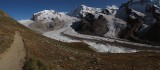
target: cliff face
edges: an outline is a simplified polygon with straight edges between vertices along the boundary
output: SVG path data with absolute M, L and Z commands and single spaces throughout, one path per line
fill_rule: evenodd
M 160 13 L 153 12 L 154 16 L 155 14 L 156 16 L 155 15 L 156 21 L 145 34 L 144 37 L 148 40 L 153 41 L 159 43 L 160 43 Z
M 83 19 L 79 22 L 75 22 L 79 24 L 77 27 L 78 28 L 75 28 L 76 31 L 80 33 L 92 35 L 103 36 L 106 32 L 107 34 L 108 30 L 107 25 L 106 26 L 107 20 L 101 15 L 97 17 L 99 18 L 95 18 L 95 16 L 89 13 L 85 16 L 87 17 L 81 18 Z
M 128 39 L 129 40 L 139 42 L 151 41 L 159 43 L 158 42 L 160 41 L 159 34 L 159 23 L 160 15 L 159 10 L 160 10 L 158 2 L 157 1 L 159 0 L 131 0 L 126 3 L 122 4 L 116 15 L 116 17 L 121 19 L 127 22 L 127 27 L 119 33 L 120 38 Z

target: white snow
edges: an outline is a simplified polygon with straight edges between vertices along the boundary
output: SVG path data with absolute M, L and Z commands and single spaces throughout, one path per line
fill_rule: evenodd
M 35 21 L 33 21 L 28 19 L 26 20 L 22 20 L 18 21 L 18 22 L 27 27 L 32 23 Z
M 117 36 L 119 32 L 120 31 L 125 28 L 127 24 L 126 23 L 126 22 L 120 19 L 113 17 L 115 16 L 109 15 L 103 15 L 107 20 L 107 24 L 106 22 L 108 29 L 109 27 L 109 31 L 103 36 L 111 38 L 117 38 Z
M 65 42 L 81 42 L 79 40 L 75 40 L 64 36 L 60 33 L 66 30 L 64 29 L 59 29 L 61 30 L 56 30 L 48 32 L 45 32 L 43 35 L 50 38 L 60 41 Z
M 73 39 L 68 37 L 61 34 L 61 32 L 64 32 L 66 30 L 64 29 L 60 29 L 62 30 L 58 30 L 44 33 L 43 35 L 56 40 L 66 42 L 83 42 L 88 44 L 89 45 L 91 46 L 89 47 L 98 52 L 105 53 L 130 53 L 137 52 L 137 50 L 130 49 L 116 46 L 111 45 L 107 44 L 104 45 L 104 44 L 92 42 L 91 41 L 79 40 Z M 90 36 L 82 35 L 77 36 L 81 38 L 88 37 Z M 71 33 L 74 32 L 72 31 L 74 30 L 70 31 L 71 30 L 67 31 L 71 34 L 72 34 L 72 36 L 76 35 Z M 90 38 L 96 39 L 96 37 L 92 37 Z M 112 41 L 111 39 L 110 41 Z
M 56 19 L 59 19 L 61 21 L 65 21 L 65 20 L 70 18 L 70 16 L 66 15 L 66 12 L 57 12 L 53 10 L 44 10 L 37 13 L 34 13 L 33 17 L 34 15 L 35 17 L 35 21 L 40 21 L 44 23 L 51 22 L 53 22 L 55 18 Z
M 115 5 L 111 5 L 113 6 L 107 6 L 107 9 L 116 9 L 114 10 L 119 9 L 116 5 Z
M 130 53 L 137 52 L 137 50 L 133 50 L 126 48 L 116 46 L 108 45 L 110 44 L 103 45 L 105 44 L 100 44 L 92 42 L 88 42 L 86 41 L 85 43 L 89 44 L 91 48 L 98 52 L 109 53 Z
M 62 35 L 61 33 L 66 31 L 67 30 L 71 28 L 70 26 L 71 26 L 73 22 L 79 21 L 79 19 L 74 17 L 69 17 L 64 19 L 64 23 L 65 23 L 62 29 L 51 31 L 43 33 L 44 36 L 54 39 L 59 41 L 68 42 L 81 42 L 79 40 L 75 40 Z
M 107 6 L 106 8 L 109 12 L 111 15 L 115 15 L 116 14 L 118 9 L 120 9 L 115 5 L 111 5 L 113 6 Z
M 69 13 L 69 15 L 73 16 L 77 16 L 82 15 L 83 17 L 86 16 L 86 13 L 90 13 L 94 14 L 102 11 L 102 9 L 100 8 L 89 7 L 85 5 L 82 5 L 78 7 L 74 10 Z

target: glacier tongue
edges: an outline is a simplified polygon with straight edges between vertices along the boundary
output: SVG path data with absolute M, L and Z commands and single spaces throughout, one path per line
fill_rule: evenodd
M 115 16 L 109 15 L 103 15 L 107 20 L 108 22 L 106 24 L 109 29 L 109 31 L 104 35 L 105 37 L 114 38 L 118 38 L 118 34 L 121 30 L 125 28 L 127 24 L 126 23 L 126 22 L 120 19 L 113 17 Z

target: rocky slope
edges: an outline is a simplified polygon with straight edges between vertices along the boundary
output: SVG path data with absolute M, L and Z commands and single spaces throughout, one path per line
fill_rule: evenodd
M 143 42 L 153 41 L 158 43 L 160 39 L 158 36 L 159 31 L 158 27 L 159 23 L 159 4 L 158 0 L 131 0 L 126 3 L 122 4 L 116 15 L 116 17 L 121 19 L 127 22 L 127 26 L 120 34 L 120 38 L 122 38 L 137 42 L 141 42 L 145 43 Z M 121 16 L 122 15 L 124 16 Z
M 126 27 L 126 23 L 123 21 L 119 19 L 114 17 L 115 16 L 102 14 L 98 14 L 97 13 L 98 17 L 95 17 L 95 15 L 90 13 L 87 15 L 85 16 L 87 17 L 81 18 L 81 21 L 79 22 L 74 23 L 73 25 L 74 27 L 74 24 L 78 26 L 75 28 L 74 29 L 78 32 L 84 34 L 82 33 L 87 34 L 89 34 L 99 36 L 112 38 L 116 38 L 120 37 L 118 35 L 119 31 L 120 31 Z
M 115 5 L 111 5 L 113 6 L 108 6 L 104 9 L 102 9 L 101 13 L 103 13 L 109 15 L 115 15 L 116 14 L 118 9 L 120 9 Z
M 73 28 L 75 28 L 75 30 L 80 33 L 85 34 L 93 35 L 102 36 L 106 33 L 108 32 L 107 24 L 106 26 L 107 20 L 101 15 L 102 16 L 98 16 L 98 18 L 95 18 L 95 16 L 89 13 L 88 13 L 85 18 L 82 18 L 82 20 L 78 22 L 74 23 L 76 26 L 77 24 L 77 27 L 74 27 L 74 24 L 73 26 Z
M 67 14 L 71 16 L 80 17 L 85 17 L 88 13 L 95 14 L 101 13 L 109 15 L 115 15 L 117 11 L 119 8 L 115 5 L 110 6 L 106 6 L 106 8 L 100 8 L 90 7 L 85 5 L 81 5 L 75 8 L 75 9 L 68 13 Z
M 91 13 L 94 14 L 98 13 L 102 11 L 102 9 L 100 8 L 89 7 L 85 5 L 81 5 L 79 6 L 72 11 L 68 13 L 68 15 L 78 17 L 85 17 L 87 13 Z
M 73 24 L 73 28 L 80 33 L 81 33 L 99 36 L 113 38 L 118 38 L 119 36 L 118 37 L 119 31 L 120 31 L 126 27 L 126 22 L 125 22 L 122 20 L 114 17 L 114 16 L 116 13 L 118 9 L 118 7 L 114 5 L 110 6 L 107 6 L 107 7 L 103 9 L 97 8 L 89 7 L 82 5 L 79 7 L 74 10 L 74 12 L 78 12 L 77 11 L 78 8 L 78 11 L 79 13 L 76 14 L 82 15 L 77 17 L 82 21 L 79 21 Z M 89 8 L 92 12 L 88 11 Z M 83 12 L 79 12 L 80 11 L 84 11 Z M 73 15 L 73 12 L 71 12 L 72 13 Z M 80 8 L 82 9 L 79 9 Z
M 69 25 L 66 23 L 71 22 L 73 22 L 69 20 L 73 19 L 74 21 L 74 17 L 71 17 L 67 15 L 63 12 L 57 12 L 53 10 L 43 10 L 45 11 L 41 11 L 37 13 L 34 13 L 31 19 L 32 20 L 28 20 L 28 21 L 30 24 L 28 26 L 29 28 L 37 32 L 42 33 L 48 31 L 57 30 L 62 28 Z M 22 22 L 24 24 L 27 22 L 25 21 L 19 21 Z M 30 23 L 29 21 L 30 21 L 34 21 Z

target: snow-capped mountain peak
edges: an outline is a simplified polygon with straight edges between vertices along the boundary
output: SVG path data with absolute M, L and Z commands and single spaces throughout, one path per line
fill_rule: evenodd
M 34 21 L 40 21 L 45 20 L 47 22 L 51 22 L 53 18 L 57 18 L 60 17 L 60 14 L 53 10 L 44 10 L 37 13 L 34 13 L 32 19 Z
M 113 6 L 108 6 L 105 8 L 110 9 L 120 9 L 115 5 L 111 5 Z
M 33 14 L 36 15 L 40 13 L 52 13 L 57 11 L 54 10 L 45 10 L 41 11 Z
M 62 21 L 63 20 L 67 17 L 70 17 L 68 16 L 67 16 L 65 12 L 57 12 L 53 10 L 44 10 L 37 13 L 34 13 L 32 17 L 32 20 L 35 21 L 42 21 L 44 23 L 51 22 L 55 20 L 53 19 L 58 19 Z
M 102 9 L 100 8 L 89 7 L 85 5 L 81 5 L 79 6 L 75 9 L 69 13 L 69 15 L 79 17 L 79 16 L 83 16 L 83 17 L 88 13 L 93 13 L 91 14 L 97 13 L 102 11 Z
M 116 14 L 118 9 L 120 9 L 115 5 L 111 5 L 113 6 L 106 6 L 106 10 L 107 10 L 109 14 L 114 15 Z
M 152 15 L 153 11 L 157 11 L 158 13 L 159 9 L 160 3 L 159 4 L 160 0 L 131 0 L 126 3 L 123 3 L 118 11 L 117 15 L 115 15 L 119 17 L 118 18 L 124 19 L 128 18 L 126 16 L 128 15 L 134 17 L 140 16 L 143 17 L 147 17 L 147 20 L 152 21 L 154 21 L 154 19 Z M 122 15 L 124 16 L 121 16 Z

